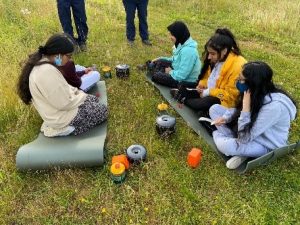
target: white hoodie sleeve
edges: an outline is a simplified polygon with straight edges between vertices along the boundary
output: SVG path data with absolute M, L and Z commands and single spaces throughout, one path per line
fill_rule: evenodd
M 244 133 L 246 134 L 242 136 L 244 137 L 239 137 L 238 140 L 241 143 L 247 143 L 254 140 L 275 124 L 280 120 L 281 112 L 281 105 L 279 102 L 273 101 L 270 103 L 265 105 L 261 108 L 259 112 L 256 120 L 251 129 L 249 133 Z M 250 116 L 250 112 L 241 112 L 241 114 L 238 120 L 238 131 L 240 131 L 244 129 L 246 125 L 250 123 L 251 119 Z

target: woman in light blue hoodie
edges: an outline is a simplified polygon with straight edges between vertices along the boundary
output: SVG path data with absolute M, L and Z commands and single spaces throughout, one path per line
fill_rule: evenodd
M 226 155 L 234 157 L 227 161 L 226 166 L 230 169 L 234 169 L 241 165 L 248 157 L 259 157 L 277 148 L 284 147 L 287 143 L 289 130 L 291 121 L 295 119 L 297 110 L 295 101 L 283 90 L 275 86 L 272 81 L 273 71 L 265 62 L 256 61 L 247 63 L 243 67 L 242 72 L 236 84 L 237 88 L 241 93 L 241 97 L 237 109 L 226 109 L 220 105 L 214 105 L 209 109 L 210 116 L 217 128 L 213 133 L 213 138 L 219 150 Z M 237 124 L 237 128 L 234 132 L 234 124 Z
M 179 82 L 189 82 L 193 83 L 197 81 L 198 75 L 200 74 L 201 64 L 199 57 L 197 46 L 197 42 L 190 37 L 190 33 L 187 27 L 182 21 L 176 21 L 167 27 L 168 31 L 169 29 L 171 39 L 174 44 L 173 55 L 172 57 L 161 57 L 152 61 L 154 63 L 156 72 L 152 75 L 152 81 L 167 86 L 174 88 L 177 88 Z

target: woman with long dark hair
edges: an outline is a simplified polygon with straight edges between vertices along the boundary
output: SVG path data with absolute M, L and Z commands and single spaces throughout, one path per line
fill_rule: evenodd
M 199 57 L 197 46 L 197 42 L 193 40 L 187 27 L 182 21 L 176 21 L 167 27 L 167 28 L 170 33 L 170 39 L 174 44 L 172 57 L 160 57 L 152 61 L 155 65 L 155 72 L 152 77 L 152 81 L 169 87 L 176 88 L 180 82 L 196 82 L 198 76 L 200 72 L 201 64 Z
M 238 46 L 234 36 L 230 30 L 226 28 L 220 28 L 215 31 L 213 36 L 207 41 L 203 55 L 203 64 L 198 80 L 198 84 L 195 89 L 187 89 L 184 83 L 179 89 L 171 90 L 171 95 L 177 98 L 179 97 L 182 102 L 189 107 L 198 112 L 207 113 L 210 107 L 214 104 L 220 104 L 226 107 L 235 107 L 238 95 L 238 91 L 235 86 L 236 80 L 241 70 L 242 66 L 246 61 L 241 54 L 241 50 Z
M 259 157 L 276 148 L 284 147 L 287 143 L 289 130 L 291 121 L 295 119 L 297 110 L 295 101 L 283 90 L 275 86 L 272 79 L 273 75 L 272 69 L 264 62 L 257 61 L 255 62 L 250 62 L 244 65 L 242 71 L 236 84 L 237 89 L 242 93 L 240 98 L 237 109 L 227 109 L 220 105 L 214 105 L 209 109 L 210 116 L 214 121 L 217 128 L 213 133 L 214 140 L 219 150 L 226 155 L 233 156 L 226 164 L 228 168 L 235 169 L 249 157 Z M 226 125 L 233 122 L 237 122 L 237 132 L 231 129 Z
M 17 86 L 18 95 L 24 103 L 28 105 L 32 103 L 44 121 L 42 125 L 41 130 L 45 136 L 51 137 L 56 136 L 65 136 L 71 134 L 77 135 L 88 130 L 107 119 L 108 110 L 106 106 L 99 103 L 97 97 L 89 95 L 78 89 L 69 85 L 63 76 L 58 67 L 65 65 L 70 59 L 74 50 L 73 42 L 69 36 L 65 34 L 55 34 L 48 39 L 44 46 L 40 46 L 38 50 L 29 56 L 22 69 Z

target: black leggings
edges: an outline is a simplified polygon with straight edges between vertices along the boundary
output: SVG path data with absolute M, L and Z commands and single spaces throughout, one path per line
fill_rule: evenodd
M 191 108 L 192 109 L 196 111 L 200 111 L 207 112 L 211 106 L 215 104 L 219 104 L 221 103 L 219 98 L 211 96 L 205 96 L 207 97 L 199 98 L 201 97 L 195 98 L 186 98 L 184 102 L 184 104 Z
M 159 84 L 173 88 L 177 88 L 179 82 L 174 79 L 168 74 L 161 72 L 156 72 L 158 73 L 154 73 L 152 77 L 152 81 Z
M 158 60 L 154 63 L 154 69 L 152 77 L 152 81 L 159 84 L 173 88 L 177 88 L 179 82 L 172 78 L 172 76 L 166 73 L 165 72 L 165 68 L 170 67 L 172 68 L 172 66 L 171 62 L 164 60 L 160 60 L 162 59 Z

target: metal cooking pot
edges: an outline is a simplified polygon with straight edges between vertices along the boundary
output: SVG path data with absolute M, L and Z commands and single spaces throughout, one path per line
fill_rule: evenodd
M 156 118 L 156 129 L 159 135 L 165 137 L 166 137 L 175 132 L 176 119 L 173 117 L 169 115 L 161 115 Z
M 115 69 L 116 69 L 116 76 L 119 78 L 128 78 L 129 76 L 129 65 L 125 64 L 119 64 L 121 65 L 117 65 Z
M 146 160 L 146 148 L 141 145 L 131 145 L 126 151 L 126 155 L 130 162 L 134 163 L 138 163 Z

